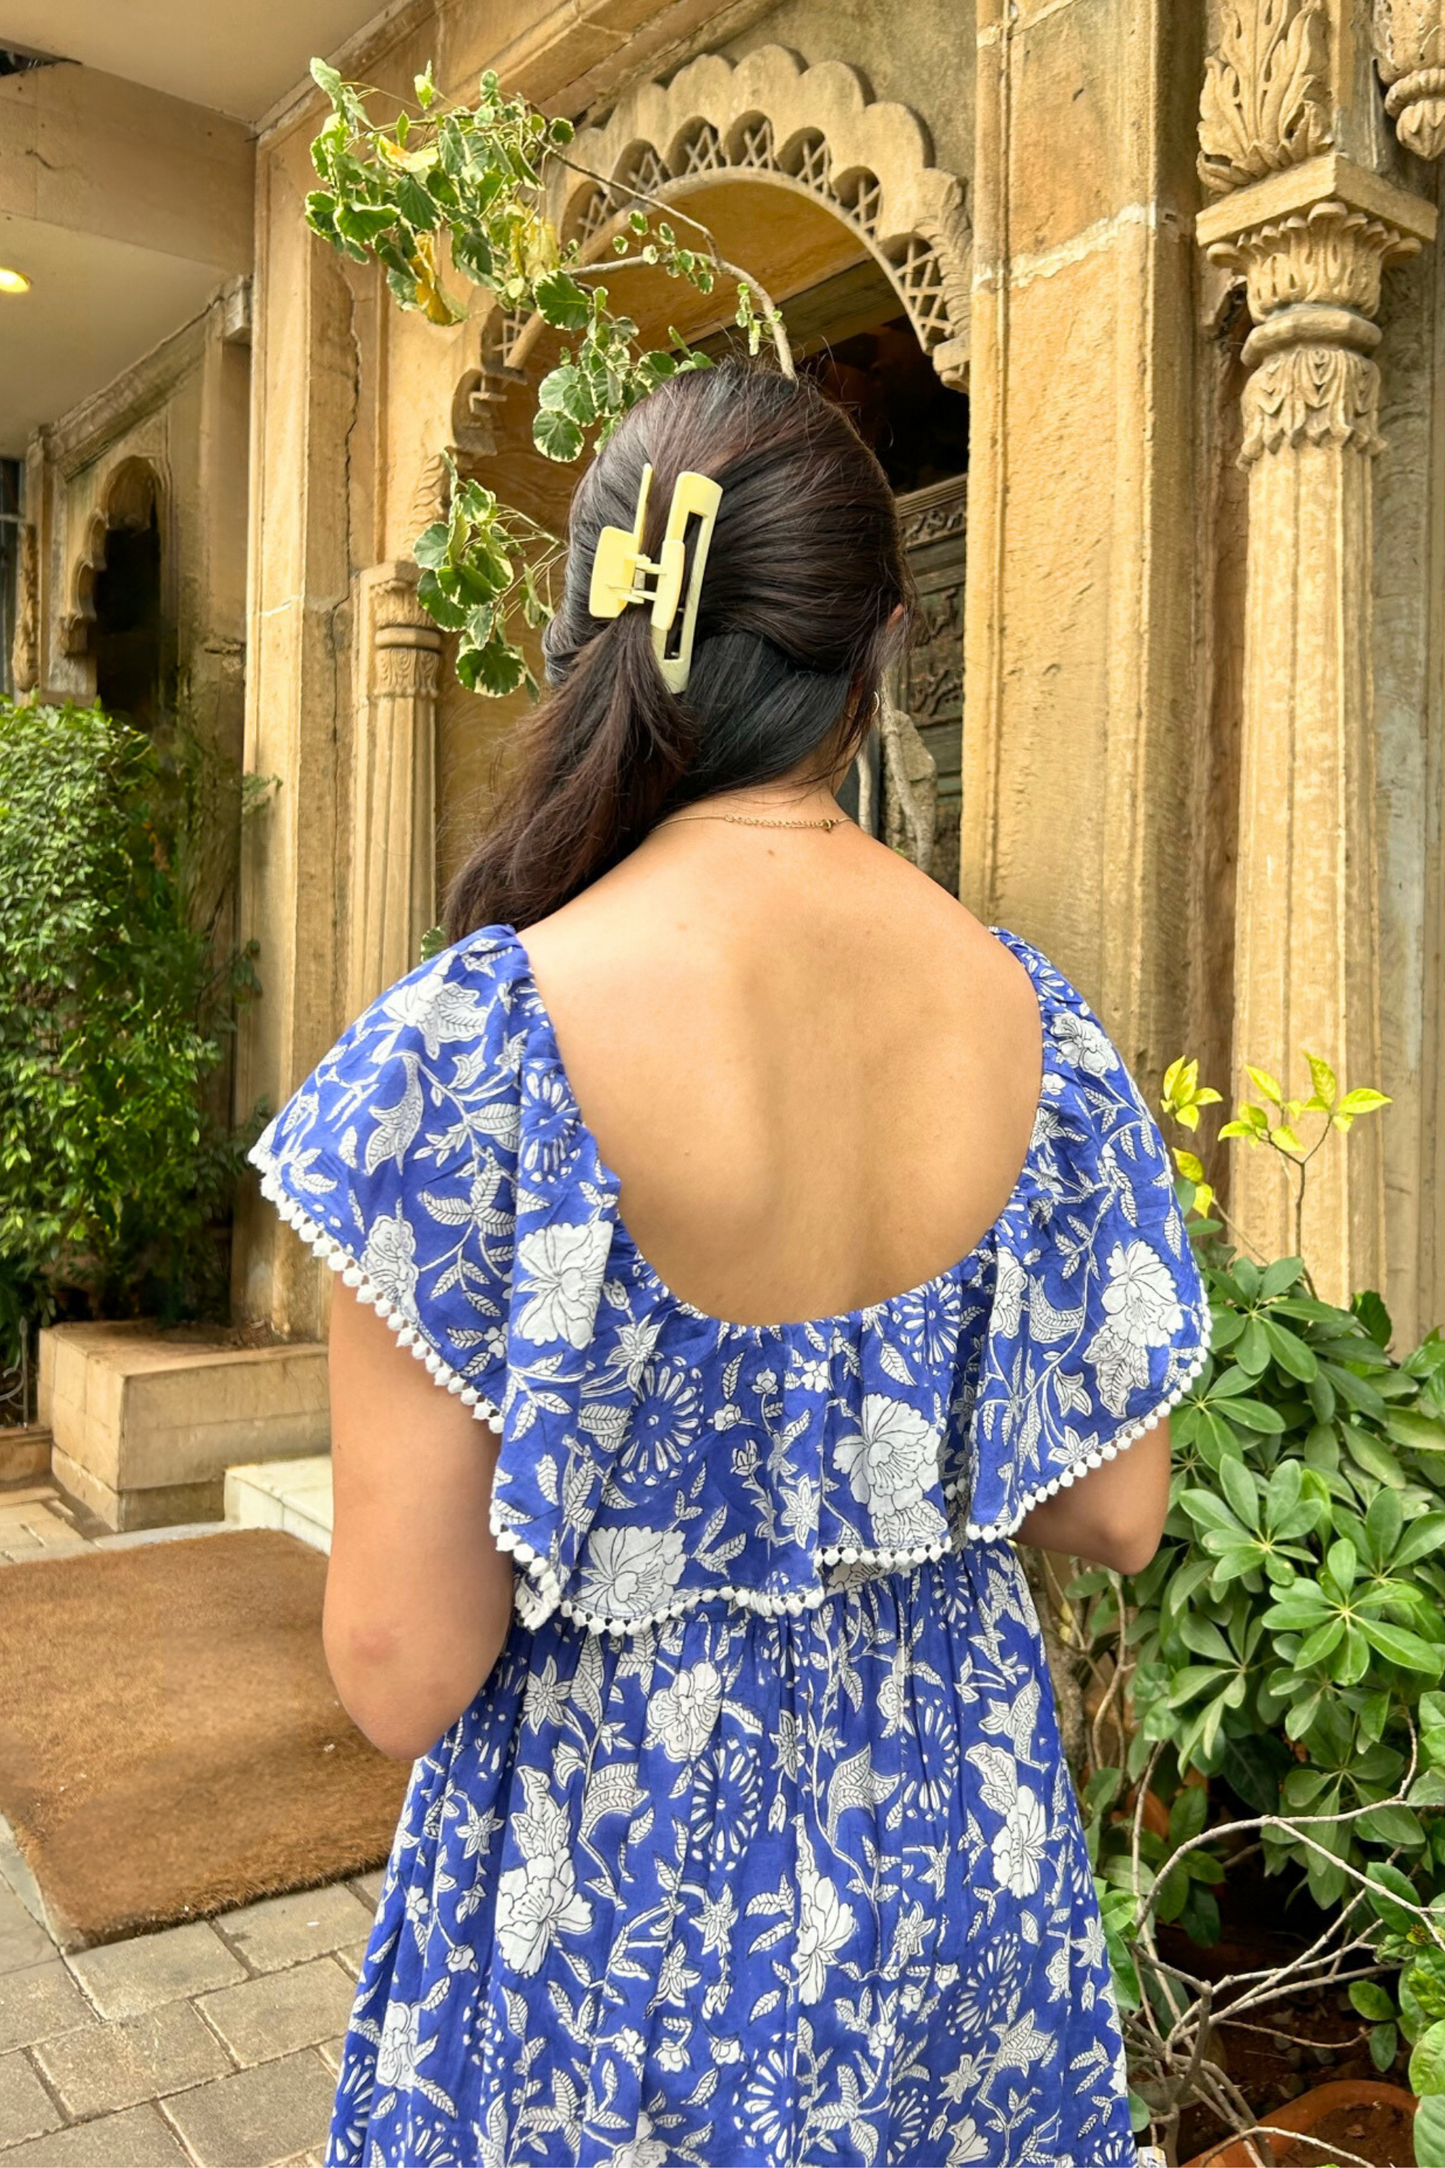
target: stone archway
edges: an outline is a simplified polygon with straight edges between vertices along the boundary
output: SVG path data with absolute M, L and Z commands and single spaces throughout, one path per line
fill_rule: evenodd
M 162 618 L 164 605 L 162 554 L 164 549 L 168 495 L 164 475 L 151 459 L 133 455 L 120 458 L 103 479 L 85 525 L 82 543 L 70 575 L 69 609 L 59 623 L 61 653 L 85 666 L 92 680 L 88 691 L 101 698 L 105 688 L 96 680 L 101 644 L 106 628 L 101 621 L 107 578 L 117 570 L 111 562 L 117 537 L 138 542 L 153 537 L 155 679 L 158 690 L 168 643 Z
M 579 132 L 554 183 L 552 212 L 563 238 L 580 240 L 587 261 L 601 257 L 638 192 L 681 204 L 730 177 L 812 199 L 845 223 L 892 283 L 923 348 L 945 385 L 962 390 L 967 375 L 972 239 L 962 181 L 929 163 L 926 129 L 909 107 L 869 99 L 857 70 L 833 60 L 806 67 L 786 48 L 769 44 L 735 64 L 716 54 L 697 57 L 666 84 L 641 85 L 621 102 L 604 125 Z M 491 354 L 505 368 L 526 324 L 520 318 L 492 318 Z

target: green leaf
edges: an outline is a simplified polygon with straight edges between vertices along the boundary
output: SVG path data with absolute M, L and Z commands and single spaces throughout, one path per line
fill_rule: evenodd
M 1403 1526 L 1404 1508 L 1398 1492 L 1386 1489 L 1371 1502 L 1364 1525 L 1376 1565 L 1384 1566 L 1393 1559 Z M 1442 1516 L 1442 1533 L 1445 1533 L 1445 1516 Z
M 1186 1785 L 1181 1787 L 1170 1808 L 1169 1823 L 1169 1840 L 1171 1847 L 1176 1848 L 1189 1842 L 1201 1834 L 1207 1818 L 1209 1800 L 1207 1790 L 1201 1785 Z
M 1393 1334 L 1392 1320 L 1382 1298 L 1374 1290 L 1363 1290 L 1352 1296 L 1351 1311 L 1381 1348 L 1388 1348 Z
M 1399 2043 L 1399 2031 L 1394 2022 L 1373 2026 L 1369 2038 L 1371 2057 L 1377 2069 L 1383 2073 L 1391 2070 L 1397 2054 Z
M 1445 2093 L 1445 2019 L 1432 2025 L 1415 2045 L 1409 2061 L 1409 2080 L 1412 2090 L 1421 2096 L 1440 2096 Z
M 1349 1990 L 1349 2000 L 1358 2014 L 1374 2023 L 1392 2023 L 1396 2017 L 1395 2005 L 1390 1995 L 1376 1980 L 1358 1980 L 1351 1983 Z
M 1445 1422 L 1408 1410 L 1391 1408 L 1385 1415 L 1384 1426 L 1388 1435 L 1397 1443 L 1415 1451 L 1438 1452 L 1445 1451 Z
M 540 408 L 533 419 L 532 432 L 534 443 L 545 456 L 560 463 L 573 462 L 580 454 L 585 442 L 583 430 L 567 415 L 553 408 Z
M 1314 1093 L 1321 1103 L 1325 1112 L 1333 1108 L 1338 1090 L 1336 1075 L 1330 1064 L 1321 1057 L 1306 1052 L 1306 1058 L 1311 1074 Z
M 412 553 L 415 561 L 420 567 L 437 569 L 448 561 L 449 525 L 446 521 L 436 521 L 427 527 L 414 543 Z
M 1346 1450 L 1358 1466 L 1377 1480 L 1397 1489 L 1403 1487 L 1405 1476 L 1397 1460 L 1380 1440 L 1352 1422 L 1341 1426 Z
M 1426 2094 L 1420 2100 L 1412 2128 L 1412 2140 L 1417 2168 L 1445 2168 L 1445 2100 L 1436 2094 Z
M 451 258 L 456 269 L 473 284 L 483 287 L 492 287 L 496 276 L 496 261 L 493 249 L 485 234 L 479 231 L 454 225 L 451 229 Z
M 1276 1106 L 1282 1106 L 1282 1093 L 1280 1085 L 1272 1075 L 1262 1069 L 1246 1064 L 1246 1072 L 1261 1095 Z
M 1221 1404 L 1220 1412 L 1232 1423 L 1257 1434 L 1278 1436 L 1286 1429 L 1284 1419 L 1278 1410 L 1258 1400 L 1250 1398 L 1232 1398 Z
M 496 632 L 483 646 L 463 649 L 458 655 L 456 667 L 458 676 L 469 689 L 496 697 L 504 696 L 519 689 L 526 674 L 526 664 L 522 651 Z
M 1445 1663 L 1441 1651 L 1407 1630 L 1380 1620 L 1362 1619 L 1361 1630 L 1368 1641 L 1387 1660 L 1405 1669 L 1438 1678 Z
M 1347 1092 L 1339 1102 L 1337 1112 L 1352 1117 L 1371 1112 L 1392 1104 L 1392 1100 L 1388 1096 L 1370 1088 L 1357 1088 Z
M 1221 1486 L 1230 1507 L 1239 1520 L 1249 1528 L 1257 1531 L 1260 1527 L 1261 1509 L 1260 1487 L 1237 1453 L 1226 1453 L 1221 1460 L 1218 1472 Z M 1231 1414 L 1236 1416 L 1240 1406 L 1248 1404 L 1235 1401 L 1231 1407 Z
M 335 213 L 335 228 L 341 236 L 363 248 L 369 247 L 378 236 L 397 224 L 397 213 L 392 205 L 377 206 L 340 202 Z
M 591 298 L 583 285 L 563 270 L 555 270 L 538 279 L 534 287 L 534 296 L 538 310 L 550 326 L 567 331 L 580 331 L 586 327 L 591 317 Z
M 1393 1849 L 1416 1849 L 1425 1843 L 1425 1831 L 1418 1818 L 1409 1808 L 1390 1804 L 1382 1804 L 1361 1815 L 1357 1827 L 1360 1835 L 1370 1841 L 1384 1844 Z
M 1262 1322 L 1270 1350 L 1275 1359 L 1288 1374 L 1301 1381 L 1307 1382 L 1315 1378 L 1318 1372 L 1318 1361 L 1312 1349 L 1295 1334 L 1272 1318 L 1265 1318 Z
M 1267 1368 L 1270 1355 L 1268 1339 L 1260 1318 L 1250 1317 L 1236 1346 L 1236 1359 L 1243 1369 L 1256 1379 Z

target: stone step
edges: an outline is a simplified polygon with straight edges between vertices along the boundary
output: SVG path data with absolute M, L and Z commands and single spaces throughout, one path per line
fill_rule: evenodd
M 225 1517 L 230 1526 L 280 1528 L 326 1553 L 330 1550 L 332 1521 L 332 1472 L 330 1455 L 238 1465 L 226 1470 L 224 1490 Z

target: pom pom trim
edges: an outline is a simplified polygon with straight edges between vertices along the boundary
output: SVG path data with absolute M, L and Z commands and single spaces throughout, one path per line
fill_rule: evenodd
M 597 1633 L 634 1633 L 668 1623 L 703 1604 L 718 1601 L 766 1616 L 803 1615 L 854 1584 L 847 1582 L 779 1595 L 731 1585 L 687 1591 L 643 1614 L 610 1616 L 564 1596 L 562 1582 L 550 1562 L 499 1517 L 495 1497 L 491 1506 L 491 1533 L 499 1549 L 510 1553 L 525 1575 L 516 1590 L 518 1618 L 531 1629 L 540 1626 L 555 1611 Z M 437 1386 L 459 1397 L 475 1418 L 502 1433 L 503 1411 L 454 1370 L 427 1340 L 416 1322 L 375 1287 L 355 1253 L 304 1210 L 282 1187 L 279 1160 L 253 1152 L 251 1156 L 261 1170 L 261 1192 L 315 1254 L 387 1323 L 401 1345 L 423 1364 Z M 1012 1536 L 1033 1508 L 1123 1451 L 1152 1429 L 1180 1402 L 1210 1355 L 1207 1318 L 1199 1327 L 1202 1338 L 1172 1391 L 1148 1414 L 1124 1426 L 1110 1443 L 1098 1448 L 1043 1485 L 1030 1489 L 1008 1514 L 989 1524 L 964 1523 L 964 1542 L 995 1542 Z M 885 1571 L 909 1571 L 961 1550 L 953 1537 L 902 1547 L 825 1546 L 815 1555 L 818 1567 L 868 1565 Z M 946 1497 L 954 1497 L 967 1486 L 961 1479 L 942 1486 Z

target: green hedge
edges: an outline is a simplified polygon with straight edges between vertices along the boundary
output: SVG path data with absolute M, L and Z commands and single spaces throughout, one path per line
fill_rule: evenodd
M 175 727 L 159 742 L 94 708 L 0 705 L 0 1363 L 15 1363 L 26 1328 L 64 1309 L 68 1314 L 194 1316 L 223 1313 L 226 1299 L 225 1219 L 246 1140 L 216 1108 L 218 1072 L 238 1004 L 255 991 L 254 952 L 216 939 L 225 918 L 243 788 L 239 776 L 189 732 Z

